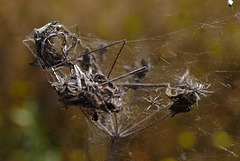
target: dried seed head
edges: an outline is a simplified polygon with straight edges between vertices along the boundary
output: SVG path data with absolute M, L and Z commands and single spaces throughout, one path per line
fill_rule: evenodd
M 53 21 L 40 28 L 34 29 L 33 34 L 27 39 L 30 40 L 35 45 L 35 49 L 32 50 L 34 55 L 35 55 L 36 59 L 33 63 L 30 63 L 30 65 L 40 65 L 43 69 L 48 68 L 63 62 L 67 60 L 69 54 L 77 44 L 78 40 L 75 35 L 71 33 L 62 25 L 58 24 L 58 22 L 57 21 Z M 26 39 L 25 42 L 27 41 Z
M 205 98 L 207 95 L 207 93 L 211 93 L 213 92 L 207 90 L 210 86 L 210 84 L 204 84 L 198 83 L 197 79 L 189 75 L 189 71 L 187 70 L 185 74 L 181 77 L 179 78 L 179 82 L 177 86 L 175 88 L 171 88 L 169 84 L 168 85 L 168 86 L 165 93 L 171 99 L 172 103 L 171 107 L 169 109 L 172 113 L 172 118 L 175 114 L 189 112 L 194 104 L 202 97 L 204 96 Z M 175 94 L 172 94 L 171 90 L 174 90 Z
M 94 110 L 98 110 L 108 112 L 115 112 L 119 111 L 121 104 L 121 90 L 112 83 L 101 85 L 103 83 L 108 81 L 107 77 L 100 72 L 94 53 L 90 53 L 90 49 L 81 44 L 79 39 L 75 35 L 70 32 L 62 25 L 55 21 L 50 23 L 49 23 L 44 26 L 33 31 L 33 35 L 29 37 L 26 41 L 30 41 L 34 45 L 30 47 L 27 43 L 27 45 L 31 50 L 36 58 L 33 65 L 39 64 L 43 69 L 50 68 L 44 71 L 49 73 L 53 79 L 50 81 L 51 85 L 58 94 L 60 102 L 66 107 L 73 105 L 83 108 L 89 108 Z M 83 57 L 78 57 L 77 61 L 72 59 L 75 57 L 81 55 Z M 75 50 L 79 45 L 82 50 Z M 94 121 L 97 117 L 94 113 Z
M 49 81 L 56 92 L 58 93 L 59 99 L 65 107 L 72 105 L 79 107 L 89 121 L 108 135 L 113 138 L 124 137 L 131 135 L 152 126 L 158 122 L 169 116 L 190 111 L 192 106 L 202 97 L 209 93 L 208 88 L 210 85 L 198 83 L 196 79 L 190 76 L 188 71 L 178 80 L 178 84 L 175 88 L 171 88 L 169 84 L 145 84 L 139 83 L 146 75 L 150 67 L 149 61 L 142 60 L 141 63 L 132 65 L 132 68 L 125 74 L 109 80 L 109 77 L 118 57 L 124 46 L 127 40 L 122 40 L 91 51 L 87 46 L 86 46 L 63 26 L 54 21 L 38 29 L 34 29 L 33 34 L 24 41 L 37 59 L 31 65 L 39 65 L 53 78 Z M 167 88 L 165 92 L 167 96 L 171 99 L 171 104 L 163 104 L 161 99 L 159 99 L 160 95 L 150 99 L 144 98 L 149 104 L 147 107 L 143 106 L 132 107 L 134 104 L 137 91 L 133 92 L 132 100 L 127 99 L 127 94 L 131 89 L 136 90 L 147 87 L 146 88 L 156 87 Z M 98 51 L 102 56 L 102 53 L 106 52 L 106 48 L 120 43 L 123 44 L 120 49 L 107 77 L 101 71 L 96 60 L 96 55 Z M 132 75 L 132 81 L 138 83 L 121 83 L 116 85 L 112 82 Z M 159 113 L 165 108 L 169 108 L 170 112 L 163 116 Z M 130 101 L 130 106 L 126 105 L 126 101 Z M 173 90 L 176 94 L 171 94 Z

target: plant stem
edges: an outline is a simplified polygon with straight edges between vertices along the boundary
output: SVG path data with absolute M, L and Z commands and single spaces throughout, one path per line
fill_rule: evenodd
M 116 156 L 116 150 L 117 142 L 118 138 L 116 137 L 112 137 L 111 140 L 111 145 L 109 157 L 109 161 L 114 161 Z
M 142 67 L 137 69 L 125 74 L 120 76 L 107 81 L 108 82 L 101 83 L 100 86 L 102 86 L 109 83 L 117 80 L 131 75 L 142 72 L 146 71 L 148 68 L 145 66 Z

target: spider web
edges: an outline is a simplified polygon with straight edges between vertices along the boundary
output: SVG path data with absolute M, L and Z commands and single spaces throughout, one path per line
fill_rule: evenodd
M 154 37 L 135 40 L 129 40 L 114 69 L 112 77 L 118 76 L 124 73 L 125 67 L 141 61 L 141 59 L 149 60 L 151 64 L 151 68 L 147 75 L 142 81 L 149 83 L 169 82 L 175 84 L 178 77 L 182 75 L 187 69 L 196 77 L 204 82 L 211 82 L 211 89 L 215 93 L 199 102 L 199 111 L 200 119 L 198 119 L 195 108 L 188 114 L 177 115 L 176 117 L 167 119 L 140 133 L 135 135 L 129 142 L 125 142 L 126 146 L 123 146 L 121 158 L 124 160 L 151 160 L 158 159 L 160 154 L 164 159 L 171 158 L 178 160 L 234 160 L 239 159 L 240 143 L 238 122 L 240 113 L 238 108 L 239 96 L 238 92 L 239 80 L 239 50 L 234 43 L 239 42 L 239 13 L 236 14 L 196 25 L 185 29 Z M 138 89 L 137 95 L 133 91 L 128 98 L 134 99 L 133 107 L 140 109 L 146 107 L 150 97 L 164 96 L 164 92 L 158 88 L 148 89 Z M 184 147 L 179 143 L 177 138 L 183 131 L 190 131 L 196 139 L 194 146 L 188 148 Z M 91 44 L 97 44 L 94 42 L 100 42 L 111 43 L 109 41 L 86 37 L 82 37 Z M 109 49 L 111 53 L 115 53 L 119 50 L 119 46 L 114 46 Z M 108 52 L 105 56 L 106 62 L 114 58 Z M 95 132 L 90 135 L 98 140 L 98 136 Z M 216 141 L 220 134 L 224 134 L 219 142 Z M 236 26 L 232 32 L 227 31 L 233 26 Z M 156 116 L 151 119 L 156 121 Z M 105 65 L 107 69 L 111 65 Z M 134 114 L 129 117 L 136 117 Z M 106 148 L 105 153 L 109 152 Z
M 128 40 L 114 68 L 110 78 L 114 78 L 123 75 L 129 70 L 141 65 L 142 60 L 149 62 L 151 67 L 146 76 L 142 80 L 136 80 L 142 83 L 149 83 L 156 84 L 163 83 L 178 84 L 178 79 L 188 70 L 195 77 L 202 82 L 212 83 L 210 89 L 215 93 L 203 98 L 198 102 L 198 114 L 196 114 L 196 108 L 193 108 L 190 113 L 180 114 L 173 117 L 164 119 L 157 124 L 145 130 L 120 140 L 120 146 L 119 154 L 120 160 L 155 160 L 159 159 L 192 160 L 234 160 L 239 159 L 240 152 L 239 117 L 240 112 L 238 107 L 239 101 L 239 94 L 238 90 L 239 84 L 239 49 L 236 44 L 239 42 L 239 13 L 207 22 L 197 24 L 191 27 L 166 34 L 148 38 L 144 38 L 136 40 Z M 126 113 L 127 119 L 127 124 L 126 129 L 134 127 L 138 123 L 145 118 L 156 112 L 147 122 L 140 125 L 143 127 L 161 118 L 168 112 L 167 108 L 159 111 L 161 104 L 167 104 L 166 97 L 163 88 L 140 88 L 136 90 L 129 89 L 128 93 L 123 99 L 126 107 L 131 108 L 131 111 Z M 84 135 L 85 145 L 72 144 L 73 149 L 82 147 L 88 151 L 84 153 L 83 160 L 87 158 L 91 160 L 103 160 L 108 157 L 110 142 L 107 136 L 94 126 L 84 119 L 84 115 L 79 111 L 70 106 L 70 110 L 65 111 L 67 119 L 73 136 L 73 140 L 79 141 L 79 136 Z M 107 49 L 106 53 L 102 57 L 98 57 L 98 62 L 105 75 L 108 73 L 121 45 L 114 45 Z M 115 42 L 116 41 L 102 40 L 88 34 L 80 32 L 78 37 L 91 49 L 95 49 Z M 136 81 L 134 77 L 128 77 L 117 81 L 117 83 L 124 83 Z M 84 130 L 79 131 L 74 128 L 80 121 Z M 140 117 L 139 114 L 145 109 L 147 109 Z M 234 32 L 228 30 L 234 26 Z M 147 108 L 150 104 L 155 106 Z M 193 141 L 192 145 L 186 144 Z M 189 136 L 189 139 L 181 142 Z

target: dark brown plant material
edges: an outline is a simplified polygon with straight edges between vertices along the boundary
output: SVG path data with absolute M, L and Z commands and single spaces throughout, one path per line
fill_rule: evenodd
M 205 97 L 208 92 L 208 88 L 210 84 L 198 83 L 199 81 L 189 75 L 188 70 L 178 81 L 178 85 L 173 88 L 168 83 L 158 84 L 139 83 L 145 78 L 147 73 L 150 69 L 150 62 L 143 59 L 139 65 L 132 65 L 132 69 L 127 68 L 127 73 L 117 77 L 110 79 L 110 76 L 116 62 L 127 40 L 118 41 L 108 45 L 102 46 L 100 48 L 92 50 L 89 48 L 79 39 L 62 25 L 55 21 L 37 29 L 34 29 L 33 33 L 23 41 L 32 52 L 36 59 L 31 65 L 40 66 L 50 76 L 49 81 L 52 87 L 57 93 L 59 97 L 59 101 L 67 108 L 69 106 L 77 106 L 91 123 L 111 138 L 112 143 L 109 160 L 113 161 L 116 154 L 116 144 L 119 139 L 135 134 L 154 125 L 167 117 L 182 113 L 189 112 L 194 104 L 197 104 L 201 97 Z M 108 75 L 104 75 L 99 66 L 96 59 L 99 57 L 104 62 L 103 55 L 107 52 L 107 48 L 117 44 L 122 44 L 110 69 Z M 166 88 L 165 93 L 172 102 L 164 104 L 163 99 L 158 98 L 162 95 L 158 93 L 156 97 L 149 96 L 150 99 L 143 97 L 136 99 L 138 90 L 142 90 L 142 88 L 153 88 L 153 91 L 158 92 L 158 88 Z M 128 80 L 123 83 L 115 83 L 115 81 L 132 75 L 132 82 Z M 148 106 L 133 104 L 135 100 L 149 104 Z M 168 109 L 171 111 L 164 115 L 163 109 Z M 128 95 L 132 97 L 132 99 L 128 99 Z M 128 92 L 133 90 L 133 92 Z M 129 100 L 130 102 L 126 103 Z
M 198 83 L 198 81 L 194 78 L 189 75 L 189 71 L 187 69 L 187 71 L 183 76 L 179 78 L 179 83 L 175 88 L 171 88 L 169 83 L 167 86 L 165 93 L 170 99 L 172 102 L 172 104 L 170 108 L 168 109 L 171 111 L 172 115 L 172 117 L 177 114 L 182 113 L 189 112 L 195 103 L 196 104 L 201 97 L 206 96 L 207 93 L 213 93 L 210 91 L 208 91 L 210 84 L 204 84 Z M 175 92 L 175 94 L 172 94 L 172 90 L 176 91 Z

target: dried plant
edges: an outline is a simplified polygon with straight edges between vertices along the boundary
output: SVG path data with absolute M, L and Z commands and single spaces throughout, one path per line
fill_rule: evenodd
M 56 91 L 59 97 L 59 101 L 66 107 L 73 106 L 79 107 L 82 112 L 91 123 L 103 132 L 112 140 L 112 144 L 109 157 L 110 161 L 114 161 L 117 141 L 122 138 L 135 134 L 157 123 L 167 117 L 182 113 L 189 112 L 194 104 L 202 97 L 207 95 L 210 84 L 200 84 L 195 78 L 190 76 L 188 70 L 178 81 L 178 85 L 172 88 L 169 83 L 157 84 L 148 84 L 140 83 L 144 78 L 149 70 L 150 66 L 149 62 L 143 59 L 139 65 L 133 65 L 132 68 L 126 67 L 127 73 L 118 77 L 111 79 L 109 78 L 116 62 L 126 42 L 125 40 L 120 41 L 92 50 L 83 44 L 81 40 L 76 37 L 76 35 L 67 30 L 64 26 L 55 21 L 40 28 L 34 30 L 32 34 L 23 41 L 37 59 L 29 65 L 39 66 L 50 75 L 51 79 L 49 81 L 54 90 Z M 96 60 L 97 51 L 102 51 L 101 53 L 109 47 L 121 43 L 123 43 L 115 59 L 107 76 L 103 74 Z M 166 88 L 165 93 L 170 100 L 167 102 L 158 95 L 154 97 L 150 96 L 144 99 L 149 105 L 142 108 L 134 107 L 133 103 L 136 91 L 142 88 Z M 114 81 L 131 76 L 133 78 L 131 83 L 114 83 Z M 130 90 L 135 92 L 132 96 L 130 103 L 126 102 Z M 168 113 L 162 111 L 164 109 L 170 109 Z M 173 90 L 176 94 L 171 94 Z

